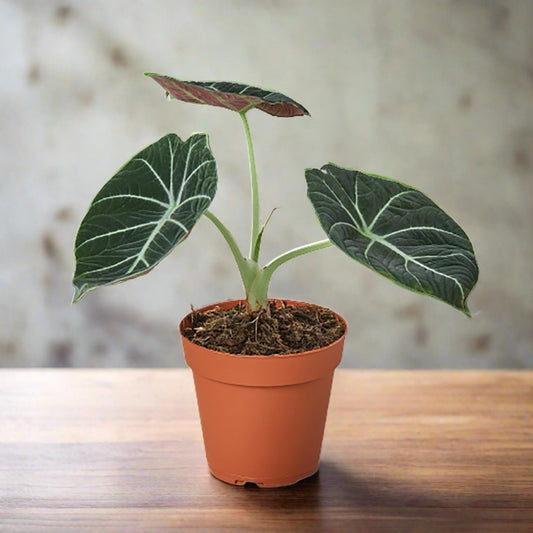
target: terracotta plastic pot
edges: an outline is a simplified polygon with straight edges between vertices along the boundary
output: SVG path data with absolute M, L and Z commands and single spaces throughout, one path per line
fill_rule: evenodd
M 276 487 L 290 485 L 312 475 L 318 470 L 320 454 L 334 370 L 340 362 L 346 331 L 342 337 L 327 347 L 297 354 L 264 356 L 234 355 L 210 350 L 195 344 L 182 336 L 183 329 L 190 325 L 190 314 L 179 324 L 186 362 L 193 372 L 208 466 L 214 476 L 228 483 L 239 485 L 251 482 L 263 487 Z M 201 311 L 214 307 L 231 308 L 240 301 L 229 301 L 205 307 Z M 307 305 L 300 302 L 285 301 L 293 305 Z

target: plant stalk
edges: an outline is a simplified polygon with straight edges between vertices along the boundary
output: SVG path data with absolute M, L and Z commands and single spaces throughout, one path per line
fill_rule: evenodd
M 251 193 L 252 211 L 252 218 L 250 244 L 250 257 L 254 262 L 258 262 L 259 258 L 259 247 L 256 246 L 260 231 L 260 205 L 258 185 L 258 180 L 256 166 L 254 151 L 250 129 L 245 110 L 239 113 L 242 120 L 246 138 L 249 160 Z
M 207 210 L 205 214 L 215 225 L 219 230 L 230 248 L 238 267 L 245 290 L 248 307 L 253 311 L 260 309 L 266 309 L 268 305 L 268 291 L 271 278 L 274 271 L 286 262 L 301 255 L 326 248 L 332 245 L 331 241 L 327 239 L 304 245 L 288 251 L 273 259 L 263 268 L 259 267 L 260 241 L 262 234 L 260 227 L 260 205 L 257 173 L 253 145 L 248 121 L 245 110 L 239 113 L 243 123 L 247 144 L 249 160 L 252 212 L 252 221 L 249 258 L 244 257 L 239 247 L 230 231 L 214 214 Z

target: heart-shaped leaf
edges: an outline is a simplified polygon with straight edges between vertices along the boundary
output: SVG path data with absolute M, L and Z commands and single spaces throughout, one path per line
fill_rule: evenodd
M 274 116 L 287 117 L 309 115 L 308 111 L 300 104 L 288 97 L 280 93 L 242 84 L 229 82 L 205 82 L 185 81 L 163 75 L 152 73 L 145 73 L 165 89 L 166 93 L 172 97 L 186 102 L 204 104 L 222 107 L 238 112 L 244 112 L 254 107 Z
M 351 257 L 406 288 L 441 299 L 469 315 L 466 300 L 478 277 L 478 269 L 472 245 L 466 234 L 455 221 L 420 191 L 396 181 L 358 171 L 327 164 L 320 169 L 306 169 L 306 176 L 309 198 L 315 210 L 321 225 L 332 242 Z
M 209 147 L 207 134 L 195 134 L 184 142 L 176 134 L 169 134 L 141 151 L 128 162 L 107 182 L 94 199 L 78 230 L 75 243 L 76 269 L 73 282 L 75 287 L 74 301 L 96 287 L 121 281 L 144 274 L 150 270 L 187 237 L 194 225 L 210 204 L 216 192 L 217 180 L 216 164 Z

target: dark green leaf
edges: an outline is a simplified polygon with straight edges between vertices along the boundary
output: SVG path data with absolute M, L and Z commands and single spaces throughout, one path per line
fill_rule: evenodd
M 78 231 L 75 244 L 76 268 L 73 282 L 75 287 L 74 302 L 91 289 L 101 286 L 121 281 L 146 273 L 158 263 L 182 241 L 186 238 L 196 222 L 209 206 L 216 192 L 217 180 L 216 164 L 209 147 L 207 135 L 197 133 L 184 142 L 176 134 L 169 134 L 140 152 L 129 161 L 107 182 L 94 199 Z
M 282 117 L 309 115 L 308 111 L 300 104 L 288 97 L 280 93 L 242 84 L 229 82 L 205 82 L 185 81 L 163 75 L 152 73 L 145 73 L 165 89 L 169 96 L 186 102 L 204 104 L 222 107 L 238 112 L 242 112 L 255 107 L 271 115 Z
M 466 300 L 478 277 L 478 269 L 472 245 L 466 234 L 451 217 L 420 191 L 394 180 L 339 167 L 328 163 L 320 169 L 306 169 L 308 196 L 329 239 L 349 256 L 406 288 L 441 299 L 469 315 Z

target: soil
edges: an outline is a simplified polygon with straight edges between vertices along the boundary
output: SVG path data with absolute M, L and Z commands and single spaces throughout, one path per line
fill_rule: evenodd
M 216 307 L 204 312 L 191 311 L 191 325 L 183 331 L 184 336 L 194 343 L 213 350 L 234 354 L 249 355 L 268 355 L 298 353 L 325 347 L 340 338 L 344 333 L 344 325 L 332 311 L 315 305 L 294 306 L 278 300 L 278 304 L 271 302 L 268 309 L 250 313 L 243 303 L 226 310 Z

